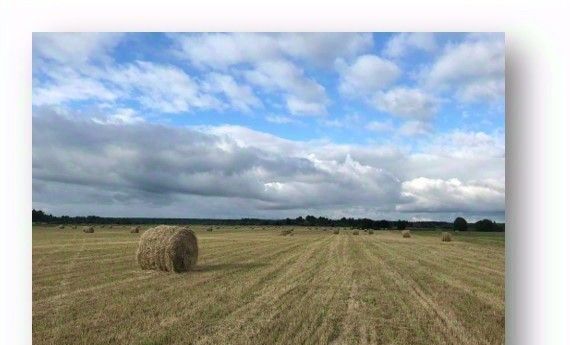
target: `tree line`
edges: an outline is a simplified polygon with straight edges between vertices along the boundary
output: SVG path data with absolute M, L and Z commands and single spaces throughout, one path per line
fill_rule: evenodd
M 365 218 L 350 218 L 330 219 L 326 217 L 317 217 L 310 215 L 303 217 L 279 219 L 264 219 L 252 218 L 230 219 L 192 218 L 147 218 L 80 216 L 73 217 L 67 216 L 54 216 L 43 211 L 32 209 L 32 223 L 59 224 L 115 224 L 124 225 L 147 224 L 212 225 L 224 225 L 228 226 L 235 225 L 264 226 L 297 226 L 320 227 L 348 227 L 358 229 L 384 230 L 393 229 L 404 230 L 402 229 L 426 230 L 438 228 L 462 231 L 478 231 L 497 232 L 504 231 L 505 227 L 504 223 L 497 223 L 488 219 L 484 219 L 471 224 L 461 217 L 456 218 L 454 223 L 439 221 L 376 220 Z

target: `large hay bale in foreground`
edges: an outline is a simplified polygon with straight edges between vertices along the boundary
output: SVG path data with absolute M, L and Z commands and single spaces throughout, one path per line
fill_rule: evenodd
M 147 270 L 159 270 L 171 272 L 183 272 L 191 270 L 196 264 L 198 257 L 198 248 L 197 239 L 193 231 L 188 228 L 173 226 L 168 226 L 162 225 L 146 230 L 140 239 L 139 246 L 136 255 L 137 261 L 141 268 Z
M 442 232 L 442 241 L 445 242 L 450 242 L 452 241 L 451 234 L 448 232 Z
M 409 238 L 411 237 L 411 233 L 410 230 L 403 230 L 402 232 L 402 236 L 405 238 Z
M 90 226 L 86 226 L 84 227 L 83 227 L 82 231 L 85 233 L 94 233 L 94 227 Z

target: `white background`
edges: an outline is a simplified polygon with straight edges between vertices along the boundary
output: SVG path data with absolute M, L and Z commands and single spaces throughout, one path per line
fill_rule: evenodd
M 389 2 L 291 0 L 277 4 L 270 1 L 209 1 L 51 0 L 0 0 L 0 146 L 2 165 L 0 169 L 0 275 L 0 344 L 30 344 L 32 332 L 31 279 L 32 268 L 31 204 L 31 40 L 33 31 L 395 31 L 506 31 L 507 71 L 507 277 L 506 281 L 507 295 L 507 344 L 570 344 L 570 258 L 569 213 L 568 115 L 570 43 L 569 7 L 554 1 L 447 1 L 440 0 L 424 1 L 396 0 Z

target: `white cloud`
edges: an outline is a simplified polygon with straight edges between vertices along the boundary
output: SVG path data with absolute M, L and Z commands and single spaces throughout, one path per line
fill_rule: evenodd
M 123 35 L 114 33 L 33 33 L 33 44 L 34 56 L 54 61 L 67 65 L 73 65 L 84 64 L 93 59 L 98 59 L 105 58 L 110 51 L 120 42 Z
M 67 102 L 72 101 L 94 100 L 108 102 L 116 100 L 119 96 L 116 90 L 111 89 L 98 80 L 81 75 L 71 68 L 54 68 L 49 71 L 50 81 L 41 82 L 34 79 L 33 93 L 32 98 L 33 105 L 39 106 L 46 105 L 56 105 Z
M 372 121 L 367 124 L 365 128 L 370 131 L 377 132 L 390 132 L 394 131 L 394 126 L 391 122 L 387 121 L 382 122 L 378 121 Z
M 279 34 L 277 39 L 279 46 L 285 55 L 309 61 L 317 65 L 326 66 L 332 65 L 336 59 L 344 57 L 349 58 L 357 55 L 357 54 L 372 48 L 374 43 L 372 35 L 368 33 L 288 33 L 284 34 Z
M 94 118 L 93 121 L 100 124 L 123 125 L 128 125 L 140 123 L 145 122 L 144 118 L 138 116 L 136 112 L 132 109 L 128 108 L 118 108 L 114 113 L 109 116 L 105 118 Z
M 407 121 L 399 128 L 398 132 L 403 135 L 408 136 L 415 136 L 428 134 L 432 131 L 432 127 L 428 123 L 421 121 Z
M 253 33 L 215 33 L 211 34 L 174 34 L 170 36 L 176 44 L 175 53 L 178 57 L 188 60 L 198 67 L 209 67 L 217 69 L 225 69 L 231 66 L 241 64 L 250 64 L 254 65 L 266 61 L 288 58 L 301 59 L 318 65 L 325 66 L 331 65 L 337 57 L 351 57 L 372 47 L 373 39 L 371 34 L 347 33 L 287 33 L 275 34 Z
M 393 36 L 387 43 L 383 53 L 390 57 L 400 57 L 406 54 L 411 49 L 424 50 L 422 51 L 432 52 L 438 48 L 434 33 L 401 33 Z
M 400 204 L 395 208 L 400 211 L 415 212 L 451 212 L 464 211 L 475 212 L 502 212 L 505 206 L 504 189 L 488 182 L 482 184 L 477 182 L 465 183 L 455 178 L 447 180 L 420 177 L 402 183 L 402 197 L 411 200 L 411 202 Z
M 269 61 L 261 63 L 254 69 L 244 73 L 246 79 L 251 83 L 269 90 L 276 90 L 285 93 L 286 104 L 290 112 L 295 115 L 322 115 L 326 113 L 326 105 L 328 101 L 324 87 L 313 80 L 306 77 L 303 71 L 293 64 L 287 61 L 279 60 L 281 61 Z
M 189 111 L 194 108 L 209 109 L 222 107 L 218 99 L 201 91 L 198 83 L 179 68 L 169 65 L 164 65 L 141 61 L 135 63 L 107 70 L 102 74 L 103 78 L 108 80 L 129 93 L 130 97 L 136 99 L 146 108 L 167 113 L 176 113 Z
M 262 106 L 262 102 L 256 97 L 252 89 L 246 85 L 239 85 L 231 75 L 216 73 L 209 73 L 206 77 L 203 87 L 206 92 L 223 93 L 232 107 L 246 112 L 251 111 L 252 108 L 257 108 Z
M 360 209 L 359 214 L 366 216 L 373 212 L 499 212 L 504 211 L 504 144 L 501 150 L 500 135 L 466 132 L 454 132 L 421 146 L 421 151 L 415 153 L 392 146 L 336 144 L 324 141 L 294 141 L 239 126 L 223 126 L 192 128 L 175 128 L 136 122 L 128 126 L 108 126 L 67 116 L 34 113 L 33 160 L 34 202 L 58 205 L 66 190 L 76 190 L 72 205 L 89 203 L 93 205 L 105 202 L 115 205 L 164 205 L 189 196 L 199 203 L 201 199 L 219 198 L 219 209 L 232 208 L 238 217 L 251 208 L 267 215 L 280 210 L 293 210 L 296 214 L 311 209 L 343 214 L 348 209 Z
M 481 34 L 477 35 L 470 35 L 461 43 L 447 45 L 444 52 L 436 61 L 426 75 L 426 82 L 429 87 L 437 88 L 443 90 L 456 90 L 455 94 L 458 99 L 469 102 L 480 101 L 494 101 L 504 97 L 505 82 L 504 78 L 505 70 L 505 51 L 504 36 L 500 34 Z
M 436 113 L 438 109 L 438 103 L 437 99 L 419 89 L 399 87 L 390 90 L 386 92 L 380 91 L 375 94 L 371 101 L 374 106 L 379 110 L 398 116 L 406 118 L 419 119 L 428 119 Z
M 269 115 L 265 117 L 266 121 L 273 123 L 280 124 L 286 124 L 299 123 L 299 121 L 288 116 L 273 115 Z
M 358 96 L 362 97 L 374 92 L 376 92 L 388 86 L 392 83 L 400 76 L 401 72 L 397 65 L 389 61 L 374 55 L 362 55 L 355 60 L 353 64 L 347 65 L 343 61 L 338 62 L 337 67 L 339 71 L 340 79 L 339 89 L 341 93 L 352 96 Z

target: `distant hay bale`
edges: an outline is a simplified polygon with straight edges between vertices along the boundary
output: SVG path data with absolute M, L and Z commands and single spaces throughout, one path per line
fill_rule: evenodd
M 340 231 L 338 229 L 334 229 L 336 230 L 333 230 L 333 234 L 339 234 Z
M 353 233 L 353 235 L 359 235 L 359 231 L 358 230 L 354 230 Z
M 368 234 L 372 235 L 373 233 L 374 235 L 374 231 L 370 229 L 368 230 Z
M 411 232 L 408 230 L 403 230 L 402 232 L 402 236 L 405 238 L 410 238 L 411 236 Z
M 183 272 L 191 270 L 196 264 L 198 257 L 198 246 L 197 239 L 193 231 L 185 227 L 160 225 L 149 229 L 140 237 L 138 250 L 136 254 L 137 262 L 143 270 L 158 270 L 172 272 Z
M 140 227 L 138 226 L 134 226 L 136 227 L 132 227 L 130 231 L 130 233 L 139 233 L 140 231 Z
M 84 227 L 83 227 L 82 231 L 85 233 L 94 233 L 94 227 L 92 226 L 86 226 Z
M 442 241 L 445 242 L 450 242 L 452 241 L 451 234 L 448 232 L 442 232 Z
M 213 231 L 213 228 L 212 227 L 208 227 L 206 230 L 206 231 L 211 232 Z
M 282 230 L 280 234 L 280 235 L 285 236 L 294 234 L 293 233 L 293 229 L 290 229 L 286 230 Z
M 58 229 L 65 229 L 65 226 L 64 225 L 60 225 L 59 224 Z

